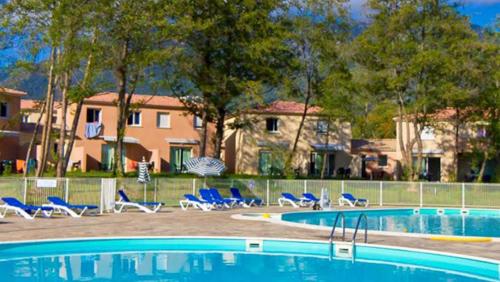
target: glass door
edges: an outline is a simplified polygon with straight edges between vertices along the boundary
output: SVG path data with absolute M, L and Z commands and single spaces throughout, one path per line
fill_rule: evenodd
M 101 150 L 102 155 L 101 156 L 101 169 L 107 171 L 111 171 L 113 167 L 114 163 L 115 144 L 111 143 L 107 143 L 102 145 Z M 122 156 L 122 162 L 125 166 L 126 146 L 123 146 Z
M 172 147 L 170 150 L 170 168 L 171 172 L 176 173 L 182 173 L 186 172 L 185 163 L 189 160 L 191 159 L 191 148 L 179 147 Z

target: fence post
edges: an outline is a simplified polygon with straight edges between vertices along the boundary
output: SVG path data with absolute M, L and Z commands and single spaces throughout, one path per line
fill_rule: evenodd
M 26 204 L 27 202 L 27 190 L 28 182 L 28 178 L 25 177 L 24 180 L 24 186 L 23 199 L 23 203 Z
M 421 182 L 419 183 L 420 203 L 420 207 L 423 207 L 423 183 Z
M 68 202 L 69 202 L 69 178 L 65 178 L 65 201 Z
M 379 194 L 379 202 L 380 200 L 379 205 L 382 206 L 383 206 L 383 181 L 380 181 L 379 185 L 380 189 Z
M 462 207 L 464 210 L 465 206 L 465 183 L 462 183 Z
M 100 210 L 100 214 L 103 214 L 104 206 L 104 183 L 105 179 L 103 178 L 101 178 L 101 187 L 100 191 L 101 189 L 100 198 L 100 206 L 99 204 Z
M 153 194 L 154 198 L 154 202 L 157 202 L 157 190 L 158 182 L 158 178 L 155 178 L 154 185 L 154 196 Z
M 304 180 L 304 193 L 307 193 L 307 180 Z
M 192 194 L 195 195 L 196 195 L 196 178 L 193 178 L 192 185 Z
M 266 202 L 268 208 L 270 205 L 270 183 L 269 179 L 267 179 L 266 186 Z
M 344 193 L 344 180 L 341 180 L 341 193 Z

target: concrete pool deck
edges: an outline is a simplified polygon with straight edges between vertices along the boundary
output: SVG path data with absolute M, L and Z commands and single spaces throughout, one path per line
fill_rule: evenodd
M 106 214 L 95 216 L 88 216 L 76 219 L 57 215 L 53 218 L 38 218 L 31 221 L 12 215 L 7 216 L 0 220 L 0 241 L 9 241 L 62 238 L 92 237 L 135 236 L 225 236 L 281 238 L 319 240 L 328 240 L 329 232 L 287 226 L 263 221 L 239 220 L 230 217 L 235 214 L 246 213 L 280 213 L 290 211 L 305 211 L 310 209 L 298 209 L 274 207 L 264 208 L 238 209 L 222 211 L 202 212 L 198 210 L 183 211 L 179 208 L 166 208 L 157 214 L 147 214 L 133 211 L 120 214 Z M 433 241 L 423 238 L 374 235 L 368 232 L 368 243 L 383 245 L 416 248 L 488 258 L 500 260 L 500 242 L 478 243 L 468 243 Z

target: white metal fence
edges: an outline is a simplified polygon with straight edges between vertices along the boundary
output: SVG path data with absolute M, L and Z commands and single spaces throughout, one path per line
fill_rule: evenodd
M 363 181 L 321 180 L 235 179 L 225 179 L 209 178 L 205 186 L 218 188 L 223 196 L 230 197 L 229 188 L 234 187 L 239 188 L 243 195 L 262 198 L 267 205 L 275 205 L 282 192 L 289 192 L 299 196 L 305 192 L 311 192 L 319 197 L 321 189 L 326 188 L 334 204 L 342 192 L 351 193 L 357 197 L 369 199 L 371 205 L 388 206 L 435 206 L 467 208 L 471 207 L 500 208 L 500 184 L 452 183 Z M 109 210 L 109 206 L 113 204 L 109 198 L 118 189 L 123 188 L 132 201 L 162 201 L 168 206 L 176 206 L 185 193 L 198 194 L 197 190 L 204 185 L 204 179 L 172 178 L 156 178 L 146 185 L 138 183 L 135 178 L 112 179 L 86 178 L 39 179 L 33 178 L 0 178 L 0 197 L 15 197 L 28 204 L 40 205 L 46 203 L 48 196 L 58 196 L 74 204 L 90 204 L 99 205 L 102 211 Z

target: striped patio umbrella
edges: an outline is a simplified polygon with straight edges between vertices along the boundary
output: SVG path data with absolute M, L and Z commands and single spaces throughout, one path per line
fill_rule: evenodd
M 139 171 L 138 176 L 138 183 L 146 184 L 147 183 L 151 181 L 151 180 L 148 169 L 148 163 L 144 161 L 138 164 Z
M 193 173 L 203 177 L 212 176 L 220 176 L 225 169 L 225 166 L 223 162 L 217 159 L 212 158 L 208 157 L 200 157 L 191 159 L 185 163 L 185 167 L 189 173 Z

